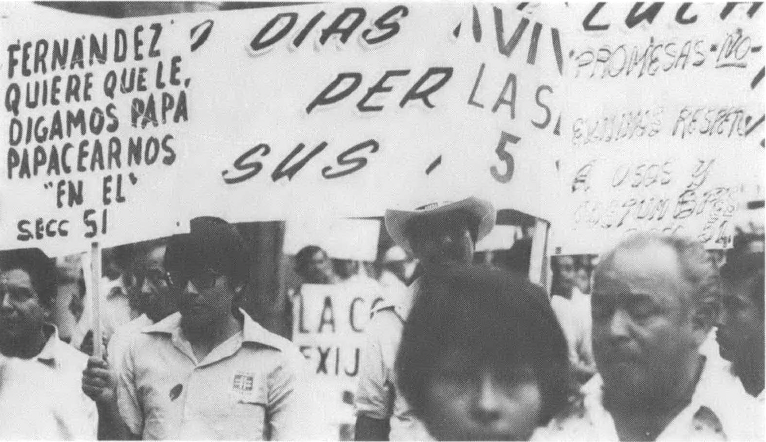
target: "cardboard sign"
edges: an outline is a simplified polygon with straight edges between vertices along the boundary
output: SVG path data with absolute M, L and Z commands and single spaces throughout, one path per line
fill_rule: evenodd
M 558 114 L 545 117 L 551 91 L 541 86 L 539 69 L 528 70 L 524 63 L 513 77 L 515 58 L 527 58 L 527 52 L 498 52 L 495 33 L 506 42 L 512 37 L 513 8 L 502 6 L 504 16 L 497 22 L 490 7 L 480 7 L 486 38 L 477 42 L 470 33 L 475 8 L 466 4 L 364 4 L 305 5 L 227 13 L 199 14 L 182 18 L 189 28 L 207 27 L 209 34 L 192 52 L 192 65 L 195 72 L 190 111 L 195 120 L 196 136 L 184 193 L 196 214 L 214 213 L 233 221 L 285 219 L 330 212 L 337 217 L 379 216 L 390 207 L 413 207 L 414 202 L 452 200 L 458 196 L 473 194 L 490 199 L 498 208 L 513 208 L 540 216 L 540 144 L 526 133 L 539 131 L 532 123 L 544 121 L 552 134 Z M 548 28 L 544 45 L 554 63 Z M 531 37 L 524 40 L 523 46 L 533 45 Z
M 730 248 L 733 233 L 732 226 L 742 183 L 757 183 L 763 179 L 763 125 L 764 105 L 761 94 L 754 90 L 754 81 L 763 70 L 763 14 L 753 17 L 749 5 L 741 4 L 734 10 L 723 4 L 666 5 L 600 4 L 596 5 L 571 4 L 567 46 L 567 117 L 564 128 L 566 147 L 560 162 L 559 196 L 556 204 L 560 209 L 553 223 L 553 254 L 600 253 L 628 233 L 639 230 L 657 230 L 696 237 L 709 248 Z
M 325 404 L 331 412 L 326 411 L 327 416 L 331 416 L 337 424 L 354 423 L 353 396 L 356 392 L 357 377 L 359 372 L 363 347 L 365 341 L 364 332 L 365 326 L 369 320 L 371 307 L 381 299 L 376 283 L 370 280 L 371 284 L 358 283 L 344 283 L 333 285 L 316 285 L 304 284 L 294 299 L 293 340 L 307 359 L 315 377 L 316 388 L 323 392 L 327 400 Z
M 185 151 L 183 131 L 188 130 L 189 113 L 187 60 L 189 55 L 188 30 L 176 25 L 171 17 L 114 21 L 62 13 L 39 12 L 42 8 L 30 4 L 18 5 L 4 4 L 0 44 L 3 48 L 2 79 L 3 106 L 0 115 L 3 136 L 0 151 L 0 249 L 38 247 L 55 256 L 87 250 L 93 240 L 109 246 L 163 236 L 181 231 L 188 226 L 178 214 L 178 198 L 174 196 L 178 166 Z

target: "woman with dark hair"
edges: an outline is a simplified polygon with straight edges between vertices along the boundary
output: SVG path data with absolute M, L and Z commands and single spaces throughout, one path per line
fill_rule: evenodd
M 457 265 L 428 270 L 423 277 L 421 291 L 405 325 L 396 365 L 398 383 L 403 395 L 433 436 L 441 440 L 526 440 L 537 426 L 543 425 L 567 404 L 570 383 L 566 341 L 543 290 L 522 278 L 491 267 L 471 265 Z

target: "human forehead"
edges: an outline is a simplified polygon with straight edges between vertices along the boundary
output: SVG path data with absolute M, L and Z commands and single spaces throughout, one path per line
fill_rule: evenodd
M 0 285 L 5 286 L 21 287 L 32 288 L 32 282 L 29 274 L 25 270 L 21 269 L 11 269 L 4 271 L 0 271 Z
M 682 276 L 680 264 L 675 250 L 668 246 L 657 244 L 652 244 L 639 248 L 629 248 L 617 250 L 609 259 L 601 263 L 601 267 L 594 278 L 594 291 L 602 292 L 607 291 L 623 293 L 633 293 L 650 294 L 670 292 L 674 293 L 683 287 L 686 282 Z

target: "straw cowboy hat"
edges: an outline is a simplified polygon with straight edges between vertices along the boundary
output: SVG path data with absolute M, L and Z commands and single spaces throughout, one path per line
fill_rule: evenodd
M 463 213 L 469 216 L 477 230 L 476 242 L 487 236 L 494 226 L 496 219 L 496 211 L 490 202 L 474 197 L 470 197 L 456 202 L 438 202 L 425 205 L 412 210 L 400 210 L 388 209 L 385 214 L 385 224 L 387 231 L 397 245 L 405 249 L 408 253 L 413 254 L 408 239 L 405 234 L 406 227 L 412 220 L 453 213 Z

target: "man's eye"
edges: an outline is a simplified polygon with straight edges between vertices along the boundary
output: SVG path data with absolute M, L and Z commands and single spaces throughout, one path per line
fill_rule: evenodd
M 642 319 L 652 316 L 656 311 L 655 306 L 649 303 L 643 302 L 639 302 L 641 303 L 636 303 L 630 306 L 630 315 L 633 317 Z

